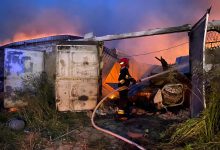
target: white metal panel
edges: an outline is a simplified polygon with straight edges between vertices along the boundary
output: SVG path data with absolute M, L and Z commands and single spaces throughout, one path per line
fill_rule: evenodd
M 13 91 L 17 89 L 22 89 L 23 85 L 22 84 L 23 78 L 25 78 L 29 75 L 31 75 L 42 72 L 44 69 L 44 53 L 39 51 L 30 51 L 18 49 L 13 49 L 7 48 L 5 49 L 4 72 L 5 79 L 4 82 L 4 92 L 6 92 L 9 97 L 5 97 L 4 102 L 4 106 L 7 107 L 13 107 L 16 105 L 14 101 L 13 104 L 11 100 L 13 93 Z
M 73 111 L 90 110 L 95 107 L 97 102 L 99 85 L 98 81 L 99 75 L 99 62 L 97 45 L 58 45 L 57 48 L 57 66 L 56 71 L 57 69 L 56 82 L 56 95 L 57 107 L 59 111 Z
M 97 69 L 98 65 L 97 52 L 91 50 L 92 51 L 84 51 L 86 50 L 78 51 L 79 50 L 75 51 L 74 49 L 69 49 L 71 50 L 66 50 L 58 51 L 57 58 L 58 59 L 57 66 L 58 64 L 57 77 L 60 78 L 95 78 L 93 77 L 97 78 L 98 74 L 98 70 Z
M 57 106 L 59 111 L 65 111 L 69 110 L 72 111 L 89 110 L 93 109 L 96 104 L 97 100 L 97 91 L 98 87 L 97 80 L 87 79 L 81 79 L 77 80 L 60 80 L 58 81 L 56 87 L 57 87 L 56 96 L 57 94 L 57 99 L 59 99 L 59 102 L 57 102 Z

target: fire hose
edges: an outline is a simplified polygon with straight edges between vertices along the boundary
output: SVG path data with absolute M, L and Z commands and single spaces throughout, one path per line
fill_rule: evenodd
M 128 88 L 126 87 L 121 87 L 113 91 L 103 98 L 97 105 L 94 109 L 94 110 L 91 117 L 91 122 L 94 128 L 96 128 L 98 130 L 108 134 L 117 138 L 124 141 L 125 142 L 137 147 L 138 148 L 142 150 L 145 150 L 145 148 L 130 140 L 117 134 L 110 131 L 102 128 L 96 125 L 94 121 L 95 115 L 96 112 L 99 107 L 109 96 L 118 91 L 122 89 Z M 157 74 L 141 79 L 141 82 L 146 81 L 148 80 L 164 74 L 168 73 L 177 69 L 180 69 L 186 66 L 186 64 L 183 64 L 183 65 L 175 67 L 175 68 L 170 69 L 166 71 L 160 72 L 162 73 Z M 75 130 L 73 130 L 56 138 L 51 141 L 54 141 L 69 134 L 73 132 Z M 192 93 L 197 96 L 194 92 Z M 141 83 L 138 83 L 135 85 L 139 84 Z
M 101 100 L 94 109 L 93 114 L 92 112 L 91 122 L 94 128 L 96 128 L 98 130 L 113 136 L 124 141 L 125 142 L 126 142 L 134 146 L 135 146 L 141 150 L 145 150 L 145 148 L 130 140 L 117 134 L 110 131 L 102 128 L 96 125 L 94 121 L 95 114 L 100 105 L 111 95 L 116 92 L 122 89 L 128 88 L 123 86 L 123 87 L 118 88 L 110 93 Z M 174 69 L 179 69 L 185 67 L 185 65 L 181 65 L 181 66 L 176 67 L 160 73 L 155 75 L 152 75 L 152 76 L 141 79 L 141 82 L 151 79 L 156 77 L 170 72 L 176 70 Z M 139 84 L 141 83 L 136 83 Z
M 124 86 L 122 87 L 121 87 L 117 89 L 110 93 L 101 100 L 97 105 L 94 110 L 92 114 L 91 121 L 92 124 L 95 129 L 96 127 L 96 129 L 108 134 L 109 134 L 126 142 L 137 147 L 138 148 L 142 150 L 145 150 L 145 148 L 132 141 L 117 134 L 105 129 L 101 128 L 94 123 L 94 119 L 96 111 L 103 102 L 112 94 L 122 89 L 128 88 Z

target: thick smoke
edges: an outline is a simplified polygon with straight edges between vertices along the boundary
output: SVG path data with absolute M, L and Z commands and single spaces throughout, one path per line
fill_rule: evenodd
M 158 0 L 139 0 L 134 2 L 133 0 L 107 0 L 109 1 L 99 0 L 94 1 L 86 0 L 30 0 L 1 0 L 0 5 L 0 17 L 1 21 L 0 28 L 0 45 L 10 42 L 17 41 L 51 35 L 63 34 L 78 35 L 82 36 L 86 33 L 93 32 L 96 36 L 100 36 L 110 34 L 115 34 L 145 30 L 155 28 L 175 26 L 189 23 L 190 24 L 194 24 L 205 12 L 210 5 L 211 1 L 207 0 Z M 107 42 L 107 46 L 111 47 L 115 47 L 121 50 L 125 50 L 130 53 L 135 54 L 144 51 L 151 51 L 166 48 L 183 41 L 184 42 L 188 40 L 186 34 L 180 34 L 182 35 L 166 36 L 157 36 L 157 38 L 152 37 L 141 38 L 133 40 L 123 40 L 111 42 Z M 219 2 L 216 0 L 212 0 L 213 6 L 212 19 L 219 19 L 213 17 L 219 17 Z M 187 48 L 179 55 L 187 54 Z M 167 58 L 171 61 L 175 58 Z M 142 59 L 147 59 L 143 55 Z

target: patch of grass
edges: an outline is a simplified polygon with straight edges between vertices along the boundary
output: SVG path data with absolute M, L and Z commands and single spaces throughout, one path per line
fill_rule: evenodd
M 36 132 L 41 132 L 43 137 L 44 136 L 48 138 L 54 138 L 59 135 L 64 133 L 66 128 L 68 128 L 68 124 L 62 123 L 60 120 L 60 116 L 55 107 L 54 86 L 53 82 L 48 79 L 47 75 L 45 73 L 37 75 L 27 77 L 29 78 L 24 79 L 24 84 L 26 88 L 18 94 L 22 99 L 28 103 L 28 106 L 22 109 L 21 108 L 20 114 L 26 121 L 30 130 Z
M 208 105 L 206 109 L 204 110 L 199 118 L 193 118 L 180 125 L 172 136 L 171 139 L 171 143 L 176 145 L 179 144 L 190 144 L 192 148 L 201 149 L 210 149 L 214 148 L 215 149 L 216 147 L 220 148 L 220 117 L 220 99 L 219 86 L 219 82 L 215 81 L 219 81 L 219 77 L 220 73 L 215 71 L 211 72 L 213 73 L 209 73 L 209 77 L 206 78 L 209 79 L 209 92 L 206 99 L 208 99 Z M 194 141 L 194 143 L 191 142 Z
M 189 144 L 185 146 L 184 150 L 193 150 L 192 146 L 193 145 Z
M 24 134 L 22 131 L 15 131 L 9 128 L 7 124 L 7 122 L 12 118 L 17 117 L 20 115 L 17 113 L 13 113 L 1 112 L 0 115 L 0 148 L 4 150 L 13 149 L 20 149 L 21 147 L 20 143 L 19 143 L 22 138 L 23 140 Z
M 88 126 L 90 125 L 90 120 L 86 114 L 86 112 L 57 112 L 55 105 L 55 93 L 54 81 L 49 80 L 46 74 L 44 73 L 26 77 L 28 78 L 23 79 L 23 83 L 25 88 L 21 91 L 16 91 L 17 98 L 22 100 L 28 103 L 28 106 L 19 109 L 19 111 L 15 113 L 3 112 L 5 113 L 0 113 L 0 145 L 1 149 L 44 149 L 48 141 L 52 141 L 57 138 L 59 138 L 56 140 L 75 141 L 75 136 L 69 135 L 61 136 L 75 129 Z M 27 124 L 26 129 L 27 133 L 23 132 L 24 131 L 19 132 L 13 131 L 6 126 L 6 122 L 13 117 L 20 117 L 24 119 Z
M 39 133 L 38 138 L 33 142 L 35 146 L 29 146 L 35 148 L 41 144 L 43 138 L 50 140 L 56 139 L 58 137 L 79 126 L 86 126 L 89 124 L 89 120 L 85 113 L 79 113 L 67 112 L 65 113 L 61 112 L 57 112 L 55 105 L 55 92 L 54 82 L 48 79 L 47 75 L 45 73 L 37 75 L 34 75 L 24 79 L 25 90 L 20 91 L 16 91 L 19 98 L 28 103 L 28 106 L 24 107 L 25 108 L 20 109 L 19 114 L 27 123 L 27 130 L 34 133 Z M 65 136 L 65 140 L 74 140 L 69 136 Z M 61 140 L 62 138 L 58 139 Z
M 8 121 L 8 119 L 6 115 L 4 114 L 6 113 L 0 113 L 0 123 L 4 123 Z
M 2 150 L 7 150 L 12 149 L 16 150 L 21 148 L 20 147 L 19 140 L 23 138 L 23 133 L 21 132 L 16 132 L 9 129 L 6 125 L 2 124 L 0 124 L 0 146 Z

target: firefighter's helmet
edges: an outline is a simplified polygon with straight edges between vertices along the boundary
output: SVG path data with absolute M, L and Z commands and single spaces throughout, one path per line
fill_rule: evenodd
M 129 64 L 129 59 L 127 58 L 121 58 L 119 61 L 119 65 L 120 63 L 121 67 L 128 66 Z

